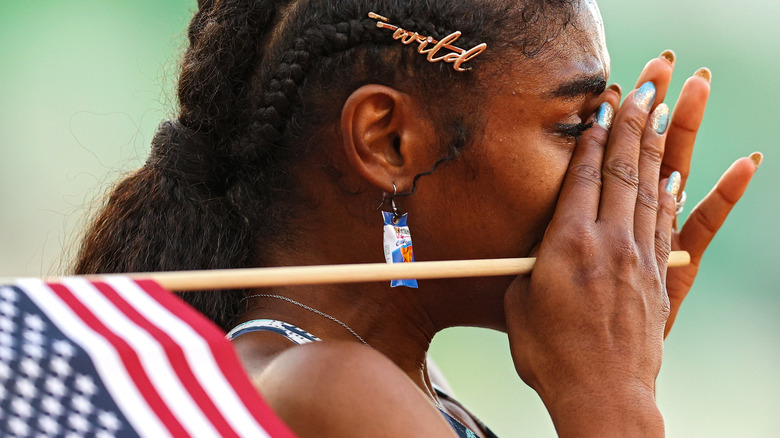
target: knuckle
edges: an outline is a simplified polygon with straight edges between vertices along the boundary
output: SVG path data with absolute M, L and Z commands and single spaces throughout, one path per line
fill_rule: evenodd
M 660 213 L 668 215 L 673 215 L 676 210 L 676 205 L 675 198 L 670 194 L 663 192 L 659 200 L 659 206 L 658 208 Z
M 661 260 L 665 262 L 668 258 L 671 251 L 671 240 L 669 232 L 667 230 L 659 229 L 655 231 L 655 249 L 657 257 Z
M 638 188 L 637 197 L 637 204 L 645 207 L 653 211 L 657 211 L 659 207 L 658 197 L 655 189 L 648 184 L 640 184 Z
M 725 205 L 732 206 L 736 204 L 739 200 L 739 195 L 736 196 L 728 194 L 720 185 L 717 185 L 713 193 L 720 199 L 722 204 Z
M 628 187 L 632 189 L 637 189 L 639 181 L 637 166 L 623 159 L 614 159 L 607 162 L 604 168 L 604 175 L 611 177 Z
M 602 284 L 608 272 L 605 264 L 600 262 L 601 258 L 599 253 L 601 253 L 596 232 L 592 227 L 585 223 L 572 223 L 567 228 L 567 232 L 558 242 L 560 250 L 567 255 L 567 258 L 575 262 L 570 272 L 572 281 L 583 291 L 600 291 L 598 285 Z
M 588 293 L 594 293 L 603 292 L 601 285 L 603 285 L 605 280 L 608 276 L 606 271 L 601 267 L 595 264 L 581 267 L 573 272 L 573 280 L 580 290 L 582 290 Z
M 661 293 L 660 294 L 660 300 L 661 300 L 659 309 L 660 315 L 663 319 L 663 321 L 667 321 L 671 314 L 671 302 L 669 298 L 668 293 L 665 286 L 662 285 L 660 288 Z
M 636 116 L 628 117 L 625 121 L 625 129 L 626 133 L 632 137 L 637 141 L 641 138 L 644 131 L 645 126 L 646 122 L 646 115 L 637 114 Z
M 624 269 L 632 268 L 638 266 L 640 259 L 638 249 L 630 236 L 624 235 L 615 239 L 613 244 L 614 256 L 618 265 Z
M 660 165 L 663 159 L 664 154 L 664 150 L 660 142 L 650 141 L 645 146 L 640 149 L 640 155 L 642 160 L 648 161 L 655 165 Z
M 586 142 L 585 144 L 588 145 L 593 146 L 602 151 L 606 150 L 609 136 L 605 133 L 601 134 L 601 131 L 591 130 L 588 131 L 594 133 L 586 138 L 582 140 Z
M 580 164 L 570 168 L 568 172 L 570 176 L 580 183 L 593 184 L 600 188 L 602 183 L 601 176 L 601 172 L 595 166 L 588 164 Z
M 596 240 L 592 228 L 584 224 L 574 224 L 569 227 L 569 232 L 567 236 L 569 250 L 581 257 L 589 257 L 595 254 L 596 245 Z
M 673 119 L 670 127 L 677 131 L 678 131 L 679 135 L 692 136 L 696 136 L 698 132 L 698 126 L 694 127 L 687 124 L 681 123 L 677 118 Z
M 692 220 L 696 222 L 707 232 L 711 234 L 715 234 L 719 228 L 717 224 L 703 209 L 698 208 L 693 210 L 688 220 Z
M 567 236 L 572 241 L 578 244 L 585 243 L 589 243 L 595 241 L 595 234 L 593 228 L 586 222 L 578 222 L 573 224 L 569 225 Z

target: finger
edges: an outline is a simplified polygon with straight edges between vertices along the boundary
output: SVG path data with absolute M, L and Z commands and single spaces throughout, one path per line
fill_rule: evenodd
M 630 93 L 615 117 L 607 146 L 602 169 L 602 188 L 598 214 L 598 220 L 605 222 L 622 222 L 633 233 L 633 226 L 628 226 L 633 222 L 639 178 L 638 164 L 640 144 L 647 121 L 649 109 L 653 104 L 655 96 L 655 84 L 648 82 Z
M 671 50 L 666 50 L 658 57 L 653 59 L 648 62 L 643 69 L 634 88 L 638 88 L 643 84 L 647 82 L 653 82 L 657 87 L 657 93 L 655 105 L 657 105 L 664 101 L 675 65 L 676 61 L 676 54 Z
M 706 105 L 710 92 L 710 85 L 711 73 L 707 68 L 701 68 L 694 75 L 685 82 L 673 112 L 666 144 L 666 151 L 661 170 L 661 177 L 668 177 L 672 171 L 680 171 L 682 178 L 682 187 L 684 189 L 689 173 L 691 158 L 697 133 L 702 121 Z
M 680 233 L 680 246 L 691 254 L 692 263 L 697 264 L 706 248 L 722 225 L 731 210 L 741 197 L 748 185 L 763 157 L 760 153 L 755 153 L 748 157 L 742 158 L 733 163 L 720 179 L 713 189 L 694 209 L 686 221 Z
M 620 94 L 611 87 L 602 96 L 603 101 L 594 115 L 589 118 L 589 122 L 593 123 L 592 128 L 586 130 L 578 140 L 560 193 L 557 207 L 551 225 L 563 222 L 568 224 L 572 220 L 584 220 L 595 222 L 598 211 L 598 207 L 601 190 L 601 170 L 603 157 L 614 115 L 614 108 L 619 104 Z
M 623 94 L 622 88 L 619 84 L 615 83 L 608 85 L 607 90 L 611 90 L 613 92 L 617 95 L 617 105 L 615 105 L 615 108 L 619 107 L 620 102 Z
M 639 181 L 634 218 L 634 233 L 636 242 L 650 254 L 656 240 L 657 222 L 659 206 L 659 173 L 664 151 L 665 134 L 669 123 L 669 107 L 664 103 L 660 103 L 650 116 L 650 123 L 646 126 L 640 149 L 639 162 Z
M 659 207 L 657 213 L 655 237 L 655 250 L 656 262 L 662 279 L 665 283 L 668 260 L 671 249 L 671 238 L 676 208 L 675 203 L 677 194 L 680 186 L 680 176 L 679 172 L 673 172 L 670 177 L 660 181 L 659 194 Z

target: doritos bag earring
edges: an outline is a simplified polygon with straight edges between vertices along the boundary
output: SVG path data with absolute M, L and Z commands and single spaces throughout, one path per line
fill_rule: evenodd
M 394 198 L 397 193 L 397 189 L 395 183 L 393 183 L 393 193 L 390 197 L 391 212 L 382 211 L 384 226 L 384 242 L 383 246 L 385 258 L 387 263 L 409 263 L 414 261 L 412 240 L 409 228 L 407 224 L 408 213 L 399 214 Z M 391 280 L 391 287 L 404 286 L 414 288 L 418 287 L 416 279 L 403 279 L 401 280 Z M 389 194 L 385 193 L 382 204 L 380 204 L 380 208 L 384 203 Z

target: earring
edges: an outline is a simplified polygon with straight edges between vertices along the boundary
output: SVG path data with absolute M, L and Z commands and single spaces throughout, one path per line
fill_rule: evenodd
M 408 213 L 400 214 L 394 200 L 397 190 L 395 183 L 393 183 L 393 194 L 384 193 L 382 203 L 379 207 L 383 206 L 389 195 L 392 212 L 382 211 L 384 226 L 384 233 L 383 246 L 385 258 L 387 263 L 409 263 L 414 261 L 412 240 L 409 228 L 407 224 Z M 404 286 L 414 288 L 418 287 L 416 279 L 391 280 L 391 287 Z

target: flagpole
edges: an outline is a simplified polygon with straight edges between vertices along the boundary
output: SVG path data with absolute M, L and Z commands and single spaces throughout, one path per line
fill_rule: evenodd
M 212 270 L 159 272 L 95 275 L 84 276 L 89 280 L 100 281 L 112 276 L 129 277 L 136 280 L 153 280 L 165 288 L 174 291 L 190 291 L 255 288 L 283 286 L 369 282 L 408 278 L 423 279 L 430 279 L 520 275 L 531 273 L 536 258 L 507 258 L 505 259 L 489 259 L 442 261 L 425 261 L 409 263 L 388 264 L 384 263 L 252 268 Z M 673 268 L 690 264 L 690 255 L 684 251 L 675 251 L 670 254 L 668 266 Z

